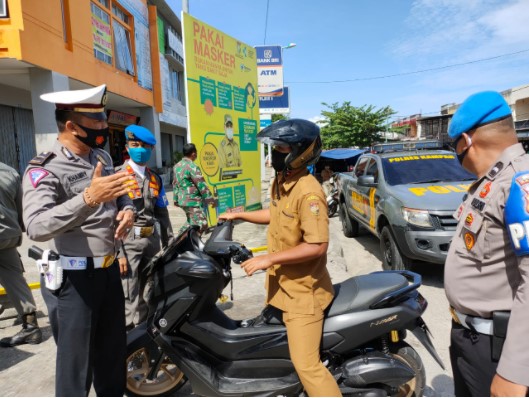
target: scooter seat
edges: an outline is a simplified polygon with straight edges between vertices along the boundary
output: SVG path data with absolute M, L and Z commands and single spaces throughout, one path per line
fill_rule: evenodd
M 345 313 L 363 311 L 369 309 L 370 305 L 382 298 L 389 293 L 407 286 L 409 281 L 402 275 L 397 273 L 391 272 L 386 273 L 382 272 L 353 277 L 341 283 L 334 285 L 335 295 L 334 299 L 329 308 L 327 317 L 337 316 Z

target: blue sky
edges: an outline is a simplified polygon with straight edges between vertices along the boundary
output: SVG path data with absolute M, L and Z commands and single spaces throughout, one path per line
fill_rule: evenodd
M 191 15 L 250 45 L 286 45 L 293 41 L 297 47 L 283 51 L 284 81 L 290 88 L 291 116 L 316 120 L 325 108 L 321 103 L 350 101 L 353 106 L 372 105 L 378 107 L 391 106 L 397 113 L 396 118 L 417 114 L 428 116 L 439 114 L 441 105 L 462 102 L 468 95 L 481 90 L 503 90 L 529 83 L 529 0 L 267 0 L 189 0 L 189 10 Z M 180 17 L 181 0 L 166 0 Z M 266 27 L 267 2 L 268 6 L 268 23 Z

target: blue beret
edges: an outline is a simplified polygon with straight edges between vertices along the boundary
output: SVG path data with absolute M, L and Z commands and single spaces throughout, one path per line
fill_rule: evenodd
M 450 138 L 454 140 L 458 138 L 461 134 L 485 124 L 498 120 L 511 115 L 511 109 L 501 94 L 494 91 L 484 91 L 472 95 L 463 102 L 453 116 L 449 125 L 448 134 Z
M 147 144 L 154 145 L 156 144 L 156 140 L 153 134 L 146 128 L 141 126 L 135 125 L 130 125 L 125 128 L 125 136 L 126 140 L 138 140 L 143 142 Z

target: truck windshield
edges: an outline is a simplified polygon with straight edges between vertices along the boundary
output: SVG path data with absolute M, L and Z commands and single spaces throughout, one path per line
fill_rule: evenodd
M 455 155 L 448 153 L 442 154 L 418 154 L 404 155 L 381 159 L 386 181 L 389 185 L 414 184 L 437 182 L 445 182 L 471 180 L 475 180 L 476 177 L 461 167 Z

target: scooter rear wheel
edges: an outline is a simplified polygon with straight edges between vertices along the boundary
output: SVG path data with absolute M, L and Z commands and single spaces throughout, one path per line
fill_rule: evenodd
M 392 355 L 397 359 L 404 362 L 412 368 L 416 376 L 403 385 L 399 386 L 396 394 L 392 394 L 392 396 L 410 397 L 414 396 L 419 397 L 423 395 L 426 379 L 425 370 L 421 359 L 417 352 L 412 347 L 405 343 L 401 343 L 392 347 L 391 350 Z
M 127 369 L 126 392 L 128 396 L 167 396 L 181 388 L 186 379 L 184 373 L 173 363 L 169 357 L 159 350 L 153 342 L 149 341 L 143 347 L 132 349 L 127 352 L 127 358 L 126 363 Z M 152 370 L 153 366 L 157 366 L 154 376 L 151 380 L 148 377 Z

